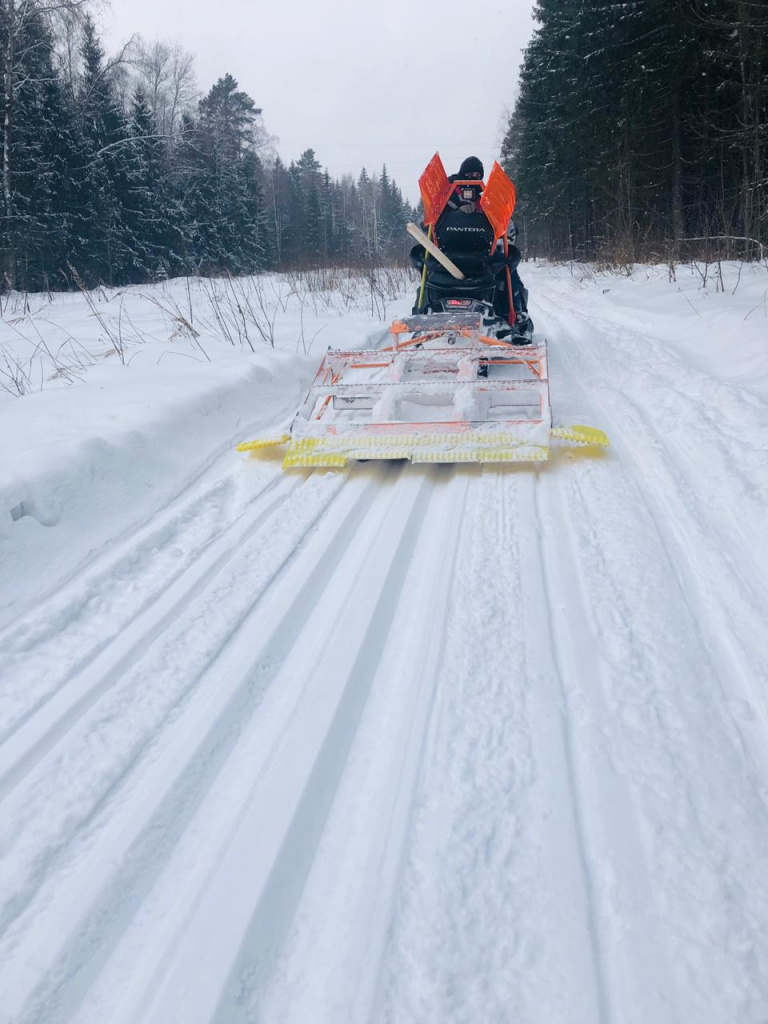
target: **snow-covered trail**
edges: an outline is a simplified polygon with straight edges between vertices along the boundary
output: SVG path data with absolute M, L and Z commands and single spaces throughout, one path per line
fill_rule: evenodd
M 560 420 L 590 422 L 609 431 L 615 448 L 601 459 L 566 453 L 539 470 L 361 465 L 348 474 L 282 475 L 277 462 L 219 458 L 156 518 L 95 559 L 48 600 L 1 632 L 0 849 L 0 1020 L 100 1023 L 391 1022 L 478 1024 L 764 1024 L 768 1015 L 768 621 L 765 446 L 768 417 L 763 400 L 668 353 L 657 340 L 597 316 L 564 315 L 567 297 L 553 282 L 538 298 L 537 324 L 550 340 L 553 404 Z

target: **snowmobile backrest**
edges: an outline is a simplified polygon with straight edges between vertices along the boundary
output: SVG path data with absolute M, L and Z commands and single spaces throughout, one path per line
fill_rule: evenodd
M 458 258 L 465 255 L 486 256 L 490 254 L 494 241 L 494 230 L 485 213 L 480 210 L 470 213 L 464 213 L 459 209 L 447 208 L 439 219 L 435 232 L 437 244 L 451 259 Z

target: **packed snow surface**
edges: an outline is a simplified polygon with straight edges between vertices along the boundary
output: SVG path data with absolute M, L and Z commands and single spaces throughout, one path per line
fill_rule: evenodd
M 627 275 L 528 265 L 524 273 L 539 337 L 548 339 L 555 421 L 600 426 L 614 443 L 601 458 L 564 450 L 549 465 L 500 468 L 364 464 L 349 471 L 282 474 L 279 459 L 238 457 L 233 442 L 285 430 L 326 345 L 371 347 L 408 297 L 383 308 L 325 303 L 272 289 L 269 339 L 227 335 L 210 292 L 200 291 L 195 316 L 186 282 L 99 298 L 100 319 L 78 296 L 5 312 L 0 335 L 7 370 L 0 412 L 0 1020 L 15 1024 L 197 1024 L 389 1022 L 404 1024 L 766 1024 L 768 1006 L 768 274 L 760 267 L 645 269 Z M 124 313 L 134 332 L 122 350 L 116 328 Z

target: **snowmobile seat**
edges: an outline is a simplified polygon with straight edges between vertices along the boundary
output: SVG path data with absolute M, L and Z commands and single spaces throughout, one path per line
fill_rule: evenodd
M 491 263 L 487 256 L 473 260 L 454 258 L 454 253 L 449 256 L 466 275 L 465 280 L 457 280 L 433 259 L 429 258 L 426 263 L 427 269 L 425 303 L 428 307 L 434 301 L 449 297 L 478 299 L 483 301 L 492 302 L 497 283 L 495 274 L 491 268 Z M 423 248 L 417 245 L 410 252 L 411 263 L 420 272 L 425 264 L 425 253 Z
M 430 290 L 438 294 L 473 297 L 489 300 L 488 295 L 492 296 L 496 283 L 495 277 L 489 272 L 479 273 L 474 276 L 466 276 L 464 280 L 458 281 L 450 274 L 441 267 L 435 267 L 434 262 L 428 271 L 427 286 Z M 466 273 L 465 265 L 459 268 Z
M 457 280 L 431 257 L 426 260 L 427 274 L 423 308 L 429 307 L 439 300 L 451 297 L 458 298 L 472 298 L 491 303 L 495 308 L 499 305 L 500 291 L 504 290 L 504 273 L 510 263 L 501 252 L 466 255 L 450 252 L 446 253 L 467 276 L 462 280 Z M 425 252 L 422 246 L 417 245 L 410 251 L 410 262 L 420 273 L 425 265 Z M 499 314 L 504 319 L 507 313 L 500 309 Z

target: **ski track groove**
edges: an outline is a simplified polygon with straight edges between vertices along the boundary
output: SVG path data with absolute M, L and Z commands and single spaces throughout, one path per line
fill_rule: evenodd
M 421 602 L 430 608 L 429 623 L 425 631 L 426 641 L 420 640 L 420 656 L 416 660 L 414 687 L 417 697 L 405 746 L 405 754 L 400 768 L 387 832 L 389 837 L 377 876 L 387 881 L 377 891 L 377 910 L 371 911 L 371 921 L 379 920 L 378 932 L 366 956 L 367 974 L 356 985 L 357 990 L 352 1016 L 354 1020 L 372 1020 L 383 1001 L 384 975 L 384 958 L 387 938 L 392 929 L 396 899 L 405 875 L 407 838 L 412 832 L 416 811 L 415 806 L 418 781 L 425 757 L 430 723 L 445 655 L 445 632 L 451 609 L 450 601 L 471 478 L 465 469 L 461 477 L 462 488 L 461 500 L 447 525 L 447 543 L 438 547 L 441 566 L 426 588 Z
M 210 645 L 198 652 L 192 647 L 197 662 L 187 679 L 183 666 L 173 665 L 178 684 L 175 692 L 171 686 L 164 704 L 156 707 L 153 718 L 145 724 L 138 713 L 130 733 L 126 716 L 115 710 L 100 711 L 100 702 L 96 702 L 64 736 L 66 742 L 47 752 L 19 787 L 7 794 L 3 809 L 8 816 L 15 809 L 16 829 L 0 836 L 0 880 L 4 878 L 3 863 L 35 820 L 35 805 L 45 801 L 50 785 L 55 785 L 61 798 L 70 788 L 74 800 L 49 819 L 36 825 L 32 833 L 35 844 L 25 851 L 23 870 L 14 873 L 28 876 L 28 884 L 0 909 L 0 931 L 5 931 L 34 896 L 35 889 L 59 860 L 66 855 L 73 829 L 71 817 L 76 816 L 75 836 L 88 835 L 154 742 L 166 719 L 173 720 L 218 656 L 218 648 Z M 288 535 L 283 550 L 277 545 L 271 562 L 266 558 L 259 589 L 246 598 L 234 619 L 223 611 L 218 633 L 222 646 L 240 629 L 254 605 L 290 561 L 307 530 L 325 512 L 329 502 L 338 496 L 342 481 L 315 476 L 313 481 L 320 487 L 316 501 L 294 511 L 293 536 Z M 146 679 L 145 690 L 154 677 L 146 659 L 167 666 L 170 651 L 174 651 L 173 629 L 160 636 L 118 683 L 126 691 L 121 703 L 133 704 L 132 676 Z M 98 747 L 109 747 L 113 758 L 109 774 L 104 775 L 104 786 L 93 795 L 78 792 L 81 779 L 89 769 L 77 765 L 98 756 Z M 200 612 L 192 602 L 187 607 L 187 620 L 175 625 L 176 637 L 193 636 Z M 283 523 L 269 517 L 250 541 L 251 560 L 258 562 L 257 540 L 270 524 L 279 537 Z M 126 755 L 120 758 L 118 751 L 122 742 Z M 48 830 L 52 828 L 59 831 L 57 840 Z M 198 606 L 205 591 L 196 593 Z M 72 748 L 74 756 L 68 755 L 67 748 Z
M 591 852 L 589 832 L 582 794 L 582 770 L 577 762 L 575 736 L 573 726 L 574 708 L 565 679 L 568 674 L 583 678 L 584 672 L 572 661 L 574 654 L 572 644 L 567 640 L 567 651 L 563 651 L 562 627 L 558 628 L 555 610 L 557 603 L 551 552 L 547 553 L 544 537 L 545 529 L 540 490 L 546 479 L 531 477 L 524 489 L 525 505 L 522 510 L 521 520 L 525 521 L 526 513 L 535 527 L 536 543 L 541 573 L 541 585 L 543 601 L 547 611 L 546 633 L 551 643 L 551 656 L 561 708 L 561 731 L 573 817 L 576 846 L 586 899 L 590 953 L 597 997 L 598 1024 L 606 1024 L 614 1018 L 613 1003 L 604 968 L 606 944 L 597 904 L 596 886 L 593 874 L 594 857 Z
M 278 671 L 275 689 L 290 678 L 301 692 L 250 780 L 242 778 L 242 764 L 252 761 L 245 751 L 257 744 L 245 736 L 226 764 L 218 791 L 231 793 L 240 778 L 238 797 L 226 827 L 220 825 L 202 853 L 199 871 L 207 881 L 196 901 L 177 900 L 167 919 L 167 937 L 152 958 L 154 980 L 148 987 L 144 982 L 121 1009 L 116 1021 L 165 1021 L 176 1012 L 186 1021 L 215 1020 L 238 991 L 237 976 L 249 963 L 250 983 L 257 988 L 266 981 L 276 952 L 289 928 L 317 839 L 330 806 L 367 692 L 365 663 L 385 642 L 388 617 L 418 531 L 408 527 L 424 518 L 428 495 L 427 478 L 399 477 L 394 493 L 381 498 L 368 526 L 378 539 L 357 562 L 353 586 L 333 579 L 313 632 L 318 636 L 310 652 L 296 648 Z M 229 921 L 225 941 L 199 965 L 200 939 L 222 915 Z M 229 879 L 244 870 L 249 874 L 249 891 L 236 895 L 230 891 Z M 212 792 L 200 815 L 204 819 L 215 812 L 216 795 Z M 337 636 L 350 638 L 348 643 L 333 642 Z
M 403 596 L 403 589 L 431 507 L 437 503 L 439 491 L 434 485 L 441 475 L 440 468 L 429 468 L 408 488 L 414 495 L 405 494 L 403 522 L 394 529 L 386 522 L 377 542 L 388 544 L 387 533 L 391 531 L 396 539 L 395 553 L 377 595 L 372 619 L 349 672 L 349 678 L 302 793 L 296 814 L 271 874 L 256 917 L 252 918 L 212 1020 L 221 1024 L 245 1024 L 260 1014 L 264 994 L 278 961 L 278 954 L 285 945 L 334 804 L 374 685 L 393 639 L 393 628 Z M 295 864 L 291 880 L 283 879 L 287 843 L 302 849 L 300 873 L 301 884 L 297 884 Z M 275 930 L 273 905 L 280 905 L 281 924 Z M 361 573 L 366 595 L 371 582 Z M 340 621 L 339 635 L 347 635 Z M 162 1011 L 157 1020 L 164 1020 Z
M 332 578 L 336 560 L 345 557 L 347 534 L 362 526 L 375 494 L 374 479 L 361 479 L 347 486 L 342 509 L 332 535 L 327 534 L 301 562 L 291 568 L 294 578 L 279 609 L 256 605 L 255 614 L 266 622 L 267 645 L 242 644 L 241 663 L 231 678 L 226 674 L 226 702 L 216 693 L 192 710 L 198 742 L 192 734 L 175 744 L 169 735 L 163 751 L 136 785 L 91 848 L 81 852 L 74 878 L 68 879 L 68 909 L 59 908 L 55 913 L 71 928 L 71 917 L 81 924 L 76 945 L 81 953 L 83 944 L 91 951 L 86 973 L 91 981 L 118 941 L 125 923 L 119 915 L 129 889 L 138 905 L 167 865 L 175 844 L 186 832 L 197 807 L 206 798 L 240 733 L 261 704 L 279 666 L 311 619 L 312 609 L 317 603 L 313 587 L 324 589 Z M 62 943 L 71 937 L 67 931 L 61 938 L 43 938 L 43 946 L 52 950 L 51 972 L 42 990 L 30 994 L 30 1007 L 19 1020 L 69 1020 L 83 994 L 83 978 L 72 975 Z M 109 863 L 109 848 L 126 851 L 119 859 L 129 865 L 118 874 Z M 217 658 L 237 661 L 237 657 L 225 647 Z M 352 558 L 362 555 L 362 540 L 351 548 Z M 182 728 L 183 718 L 169 727 L 170 734 Z M 295 588 L 296 578 L 306 579 L 306 589 Z M 107 895 L 97 904 L 94 889 Z M 370 540 L 370 526 L 360 532 Z M 279 601 L 280 580 L 273 601 Z M 55 878 L 50 883 L 56 899 Z M 34 931 L 25 941 L 34 942 Z
M 262 506 L 263 501 L 282 481 L 277 477 L 248 504 L 259 506 L 250 517 L 247 511 L 233 523 L 225 535 L 228 543 L 221 545 L 222 537 L 211 540 L 195 552 L 197 559 L 153 593 L 121 627 L 119 637 L 109 639 L 84 656 L 80 664 L 65 675 L 59 685 L 16 723 L 0 744 L 0 803 L 35 764 L 40 755 L 49 753 L 61 738 L 122 676 L 198 595 L 227 565 L 241 545 L 271 517 L 276 514 L 300 482 L 292 480 Z M 235 530 L 243 517 L 247 520 L 245 527 Z M 173 591 L 178 591 L 178 596 L 168 597 Z M 164 605 L 159 615 L 158 605 Z
M 429 530 L 420 523 L 417 544 L 401 588 L 396 613 L 381 660 L 373 669 L 371 690 L 327 824 L 317 850 L 285 950 L 264 995 L 251 992 L 239 1012 L 235 1005 L 221 1020 L 280 1019 L 283 1024 L 300 1024 L 308 1019 L 368 1021 L 380 1000 L 382 959 L 404 864 L 404 851 L 414 811 L 415 784 L 424 755 L 427 728 L 444 653 L 444 636 L 452 589 L 452 578 L 472 471 L 441 467 L 435 472 L 427 515 Z M 354 940 L 361 933 L 368 937 L 364 946 Z M 321 941 L 316 922 L 324 922 Z M 248 992 L 243 970 L 241 987 Z

